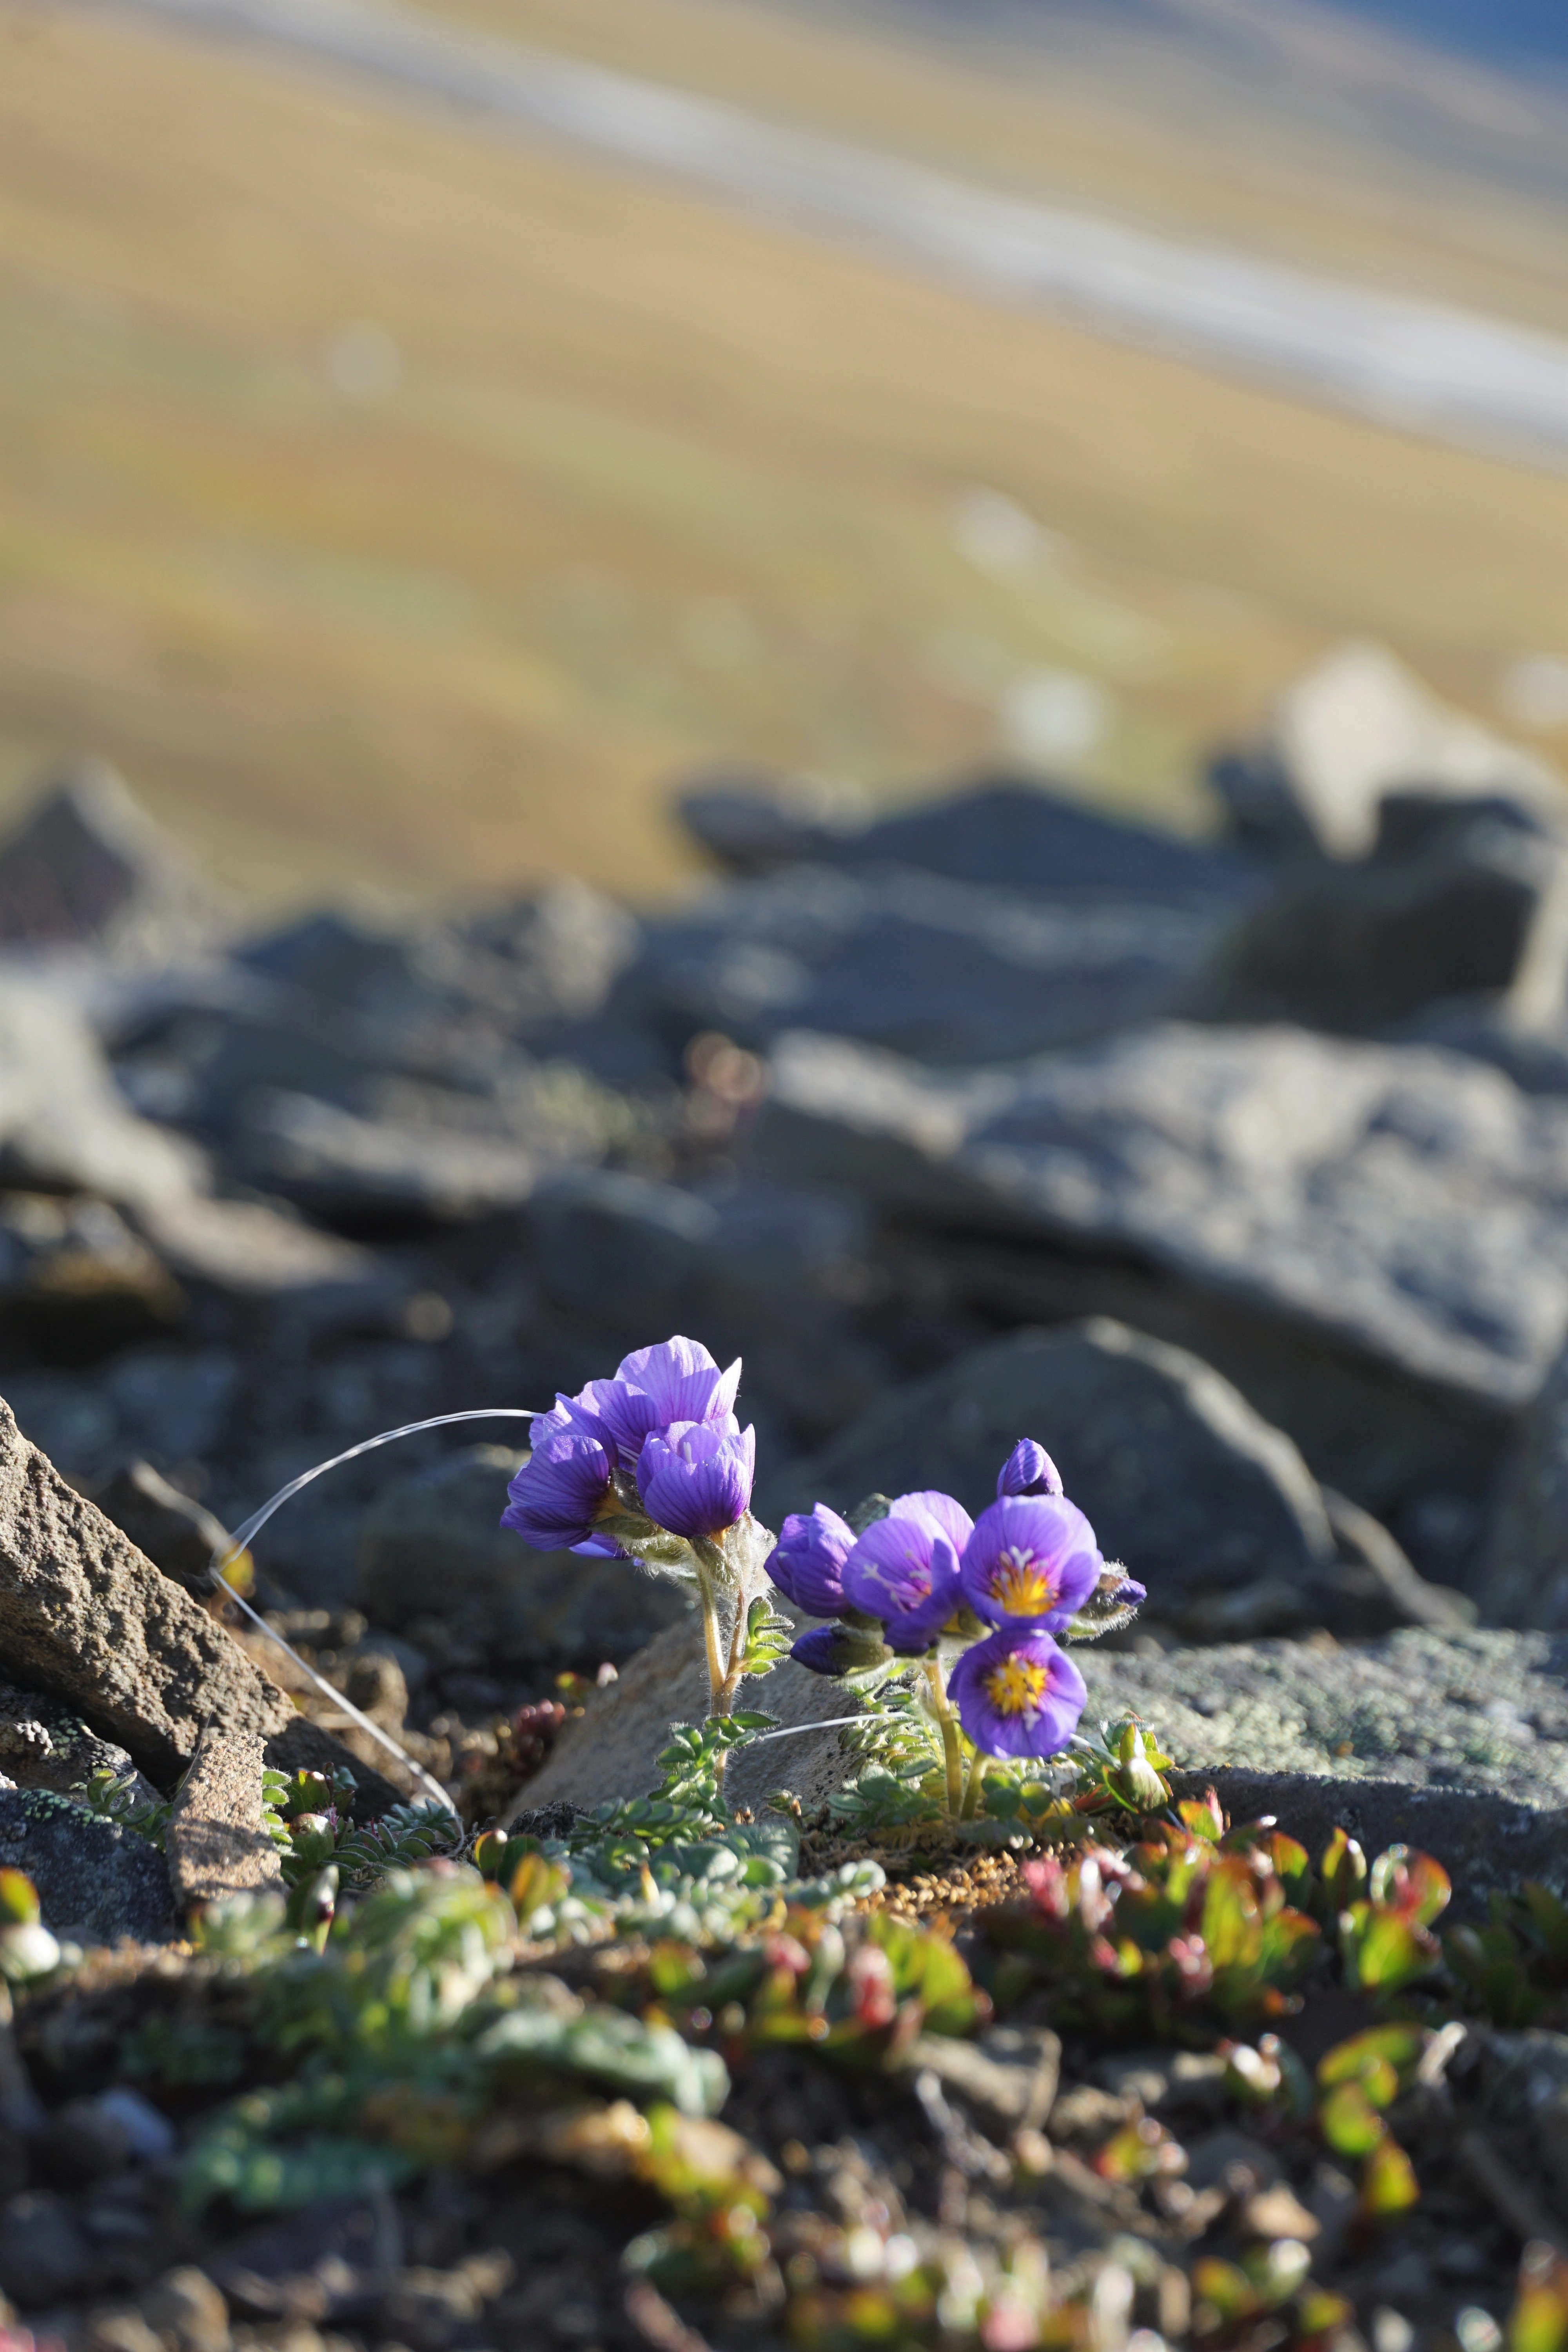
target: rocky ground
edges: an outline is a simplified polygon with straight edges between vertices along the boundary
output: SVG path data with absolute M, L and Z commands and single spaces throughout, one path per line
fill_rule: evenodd
M 102 772 L 63 779 L 0 859 L 0 1863 L 32 1880 L 68 1968 L 25 1990 L 0 2054 L 0 2284 L 27 2328 L 97 2352 L 279 2347 L 791 2343 L 1308 2344 L 1489 2352 L 1512 2310 L 1568 2311 L 1559 2273 L 1567 1867 L 1568 800 L 1542 771 L 1353 653 L 1297 688 L 1265 740 L 1216 763 L 1225 840 L 1180 843 L 1005 780 L 857 829 L 797 791 L 705 785 L 683 813 L 724 874 L 690 909 L 644 919 L 576 883 L 399 928 L 331 912 L 253 938 Z M 1045 1439 L 1102 1540 L 1150 1589 L 1140 1625 L 1087 1656 L 1094 1718 L 1143 1717 L 1173 1755 L 1176 1801 L 1280 1822 L 1313 1873 L 1221 1854 L 1317 1937 L 1304 1979 L 1105 2009 L 1091 1884 L 1068 1903 L 1087 1941 L 1064 1960 L 1026 1849 L 941 1854 L 846 1837 L 826 1808 L 854 1769 L 837 1686 L 781 1667 L 762 1701 L 800 1737 L 736 1756 L 730 1798 L 759 1818 L 785 1786 L 809 1834 L 787 1917 L 693 1912 L 532 1934 L 548 1900 L 463 1922 L 458 1836 L 395 1809 L 416 1791 L 373 1726 L 453 1794 L 466 1837 L 526 1807 L 548 1849 L 591 1809 L 651 1787 L 668 1724 L 704 1711 L 693 1626 L 679 1591 L 614 1564 L 527 1552 L 495 1523 L 525 1432 L 502 1419 L 369 1453 L 306 1488 L 258 1538 L 251 1596 L 295 1659 L 211 1588 L 214 1549 L 279 1486 L 373 1433 L 447 1412 L 539 1405 L 675 1329 L 744 1359 L 763 1514 L 937 1485 L 977 1508 L 1018 1434 Z M 479 2049 L 501 2012 L 619 2019 L 724 2062 L 721 2109 L 675 2058 L 543 2062 L 548 2120 L 574 2082 L 577 2121 L 529 2137 L 486 2069 L 450 2083 L 415 2030 L 343 2130 L 300 2113 L 201 2196 L 210 2132 L 301 2079 L 290 1940 L 187 1941 L 222 1897 L 278 1893 L 262 1769 L 316 1789 L 352 1895 L 416 1865 L 386 1934 Z M 1421 1847 L 1455 1883 L 1441 1919 L 1390 1865 L 1371 1894 L 1318 1868 L 1337 1823 L 1365 1848 Z M 1352 1896 L 1398 1916 L 1423 1965 L 1398 1984 L 1370 1979 L 1338 1922 Z M 747 1974 L 769 1935 L 822 1977 L 824 2034 Z M 1405 2036 L 1363 2052 L 1356 2137 L 1312 2072 L 1359 2031 Z M 918 1943 L 886 1958 L 875 1922 L 922 1920 L 960 1973 L 944 2012 Z M 369 1962 L 333 1941 L 321 1965 L 342 2033 Z M 447 1929 L 507 1957 L 444 1979 Z M 1091 1805 L 1062 1842 L 1151 1834 Z M 1184 1895 L 1199 1942 L 1225 1926 Z

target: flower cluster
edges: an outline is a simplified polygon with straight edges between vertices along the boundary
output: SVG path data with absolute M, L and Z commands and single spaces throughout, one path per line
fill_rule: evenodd
M 723 1372 L 705 1348 L 682 1337 L 626 1356 L 612 1379 L 590 1381 L 574 1398 L 558 1394 L 554 1407 L 531 1423 L 531 1456 L 511 1482 L 502 1522 L 539 1549 L 571 1549 L 603 1555 L 624 1551 L 619 1537 L 643 1532 L 620 1524 L 632 1519 L 685 1538 L 718 1539 L 748 1512 L 754 1470 L 754 1432 L 741 1429 L 733 1409 L 741 1371 L 739 1360 Z
M 775 1585 L 807 1614 L 837 1620 L 804 1634 L 791 1654 L 814 1671 L 844 1675 L 885 1663 L 889 1654 L 925 1661 L 939 1716 L 952 1709 L 977 1754 L 1047 1759 L 1068 1746 L 1086 1703 L 1086 1684 L 1057 1639 L 1110 1603 L 1125 1614 L 1143 1601 L 1143 1588 L 1102 1559 L 1089 1521 L 1064 1495 L 1059 1473 L 1037 1442 L 1023 1440 L 997 1475 L 996 1498 L 975 1520 L 948 1494 L 921 1490 L 866 1507 L 858 1530 L 823 1504 L 787 1518 L 766 1568 Z M 964 1644 L 942 1687 L 942 1645 Z
M 553 1408 L 531 1423 L 531 1454 L 511 1481 L 502 1522 L 534 1548 L 631 1559 L 694 1582 L 701 1600 L 714 1706 L 723 1713 L 744 1668 L 753 1545 L 746 1540 L 754 1474 L 754 1431 L 742 1428 L 733 1409 L 742 1370 L 739 1360 L 723 1371 L 702 1345 L 679 1336 L 626 1356 L 612 1379 L 592 1381 L 575 1396 L 558 1395 Z M 720 1624 L 721 1605 L 729 1610 L 728 1630 Z

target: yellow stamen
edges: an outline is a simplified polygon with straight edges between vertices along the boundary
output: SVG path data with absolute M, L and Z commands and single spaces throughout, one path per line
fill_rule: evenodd
M 1029 1615 L 1044 1613 L 1055 1606 L 1058 1590 L 1058 1578 L 1026 1552 L 1004 1551 L 991 1578 L 994 1596 L 1009 1613 Z
M 1037 1712 L 1048 1681 L 1048 1668 L 1015 1655 L 1004 1661 L 984 1678 L 986 1693 L 997 1712 L 1005 1716 L 1033 1715 Z

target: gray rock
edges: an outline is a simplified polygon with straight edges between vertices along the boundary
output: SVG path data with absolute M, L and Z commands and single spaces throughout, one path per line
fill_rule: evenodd
M 1114 1719 L 1134 1713 L 1152 1725 L 1183 1769 L 1210 1774 L 1222 1766 L 1254 1774 L 1291 1773 L 1444 1791 L 1489 1792 L 1534 1808 L 1568 1804 L 1568 1694 L 1562 1678 L 1568 1656 L 1562 1641 L 1540 1633 L 1407 1629 L 1356 1645 L 1272 1640 L 1147 1655 L 1078 1647 L 1073 1653 L 1089 1685 L 1088 1720 Z
M 1415 794 L 1385 798 L 1377 848 L 1363 864 L 1321 861 L 1289 876 L 1276 894 L 1245 915 L 1221 945 L 1214 967 L 1194 992 L 1194 1009 L 1217 1019 L 1258 1022 L 1284 1019 L 1342 1034 L 1373 1035 L 1447 998 L 1482 999 L 1504 1024 L 1538 1023 L 1563 1010 L 1563 964 L 1568 947 L 1568 851 L 1502 803 L 1452 803 Z
M 156 1567 L 199 1601 L 213 1593 L 212 1564 L 231 1547 L 228 1533 L 211 1512 L 173 1486 L 144 1460 L 134 1459 L 123 1465 L 91 1497 L 104 1513 Z
M 208 1456 L 220 1444 L 239 1388 L 240 1368 L 233 1352 L 221 1347 L 189 1349 L 155 1346 L 124 1352 L 97 1372 L 92 1381 L 57 1371 L 19 1374 L 9 1383 L 16 1419 L 29 1438 L 75 1475 L 92 1481 L 106 1478 L 126 1454 L 152 1453 L 169 1465 Z
M 114 771 L 100 761 L 84 761 L 53 781 L 19 828 L 0 844 L 0 945 L 36 950 L 85 950 L 136 964 L 157 964 L 203 948 L 224 928 L 226 909 L 175 844 L 144 813 Z
M 87 1943 L 112 1943 L 126 1936 L 142 1942 L 164 1942 L 175 1930 L 169 1874 L 163 1855 L 142 1837 L 50 1790 L 0 1790 L 0 1864 L 23 1871 L 37 1887 L 45 1924 L 58 1935 L 68 1931 Z
M 590 1698 L 583 1717 L 567 1722 L 542 1771 L 527 1783 L 519 1804 L 531 1813 L 563 1801 L 586 1810 L 609 1800 L 651 1789 L 658 1778 L 657 1760 L 673 1723 L 701 1723 L 710 1706 L 700 1630 L 694 1620 L 667 1629 L 622 1671 L 616 1682 Z M 838 1728 L 811 1728 L 857 1713 L 858 1703 L 847 1685 L 785 1661 L 763 1681 L 742 1685 L 739 1704 L 764 1710 L 783 1727 L 801 1735 L 757 1743 L 731 1757 L 725 1787 L 730 1803 L 763 1814 L 769 1796 L 784 1789 L 795 1792 L 809 1817 L 857 1767 L 841 1748 Z
M 1475 1588 L 1485 1618 L 1493 1623 L 1568 1629 L 1568 1351 L 1559 1358 L 1521 1426 L 1504 1469 Z
M 240 1172 L 327 1218 L 366 1222 L 457 1222 L 514 1208 L 528 1197 L 536 1181 L 536 1160 L 514 1140 L 396 1120 L 366 1118 L 306 1095 L 265 1088 L 247 1097 L 234 1160 Z
M 521 1666 L 589 1665 L 628 1658 L 668 1625 L 692 1626 L 690 1601 L 681 1587 L 625 1563 L 534 1551 L 499 1524 L 509 1478 L 525 1456 L 496 1445 L 467 1448 L 431 1469 L 389 1482 L 363 1522 L 360 1555 L 360 1604 L 377 1625 L 395 1632 L 437 1619 L 458 1639 L 468 1634 L 480 1655 Z
M 82 1788 L 95 1772 L 107 1769 L 120 1779 L 131 1775 L 137 1797 L 153 1800 L 157 1792 L 136 1773 L 125 1748 L 94 1735 L 73 1709 L 58 1700 L 9 1685 L 0 1685 L 0 1774 L 21 1789 L 43 1789 L 64 1794 Z
M 1498 1072 L 1438 1049 L 1334 1042 L 1288 1027 L 1226 1030 L 1165 1024 L 1013 1068 L 943 1076 L 840 1040 L 802 1035 L 781 1040 L 751 1150 L 779 1177 L 845 1184 L 890 1210 L 1140 1259 L 1188 1289 L 1332 1343 L 1467 1404 L 1499 1427 L 1535 1395 L 1568 1328 L 1568 1108 L 1524 1097 Z
M 858 1038 L 945 1066 L 1004 1060 L 1129 1025 L 1173 1010 L 1215 949 L 1235 899 L 1078 893 L 1046 901 L 914 869 L 846 871 L 815 866 L 716 888 L 676 919 L 648 925 L 642 954 L 622 982 L 619 1001 L 681 1043 L 695 1031 L 717 1029 L 755 1045 L 794 1028 Z
M 66 994 L 34 979 L 6 975 L 0 982 L 0 1184 L 27 1191 L 91 1193 L 133 1212 L 186 1199 L 201 1181 L 204 1163 L 193 1146 L 136 1117 L 119 1096 L 96 1039 Z
M 1342 859 L 1364 856 L 1375 839 L 1380 804 L 1388 793 L 1413 786 L 1468 799 L 1494 793 L 1560 822 L 1568 810 L 1562 780 L 1547 763 L 1439 702 L 1384 647 L 1356 642 L 1340 646 L 1281 695 L 1260 741 L 1216 761 L 1212 779 L 1242 835 L 1290 850 L 1309 846 Z
M 1375 1511 L 1400 1517 L 1402 1531 L 1442 1517 L 1447 1532 L 1436 1546 L 1406 1534 L 1424 1572 L 1468 1584 L 1479 1552 L 1481 1518 L 1512 1421 L 1449 1389 L 1441 1388 L 1217 1287 L 1199 1289 L 1114 1252 L 944 1231 L 938 1235 L 919 1229 L 903 1238 L 890 1270 L 895 1286 L 933 1290 L 943 1312 L 956 1320 L 977 1316 L 991 1328 L 1052 1325 L 1101 1313 L 1187 1349 L 1226 1377 L 1267 1420 L 1290 1435 L 1319 1478 Z
M 958 2098 L 993 2136 L 1005 2140 L 1018 2129 L 1040 2129 L 1050 2114 L 1060 2077 L 1061 2044 L 1058 2034 L 1041 2026 L 992 2027 L 973 2042 L 939 2035 L 919 2035 L 899 2054 L 898 2064 L 908 2071 L 933 2071 L 946 2094 Z
M 756 872 L 790 862 L 858 868 L 903 867 L 1003 891 L 1074 901 L 1089 898 L 1183 905 L 1242 902 L 1257 886 L 1253 872 L 1232 854 L 1156 829 L 1110 819 L 1084 803 L 1023 780 L 981 780 L 942 798 L 867 823 L 864 805 L 796 784 L 740 779 L 694 789 L 678 803 L 682 821 L 705 849 L 738 872 Z
M 22 1436 L 8 1406 L 0 1407 L 0 1639 L 10 1671 L 77 1709 L 95 1730 L 122 1746 L 156 1785 L 169 1788 L 190 1759 L 204 1724 L 269 1733 L 280 1730 L 294 1713 L 288 1700 L 213 1619 L 149 1561 L 94 1506 L 67 1485 L 44 1454 Z
M 282 1887 L 281 1862 L 262 1819 L 263 1741 L 253 1732 L 224 1733 L 208 1727 L 203 1730 L 190 1768 L 175 1797 L 164 1838 L 168 1874 L 182 1917 L 203 1904 L 237 1893 Z
M 49 2191 L 28 2191 L 9 2199 L 0 2215 L 0 2290 L 26 2309 L 47 2306 L 79 2292 L 92 2272 L 90 2251 L 68 2205 Z
M 1150 1590 L 1150 1612 L 1170 1621 L 1197 1594 L 1270 1580 L 1310 1589 L 1334 1559 L 1334 1539 L 1319 1490 L 1292 1443 L 1263 1422 L 1230 1385 L 1194 1357 L 1103 1318 L 1049 1333 L 1023 1333 L 975 1350 L 889 1396 L 806 1463 L 786 1472 L 779 1494 L 765 1489 L 762 1507 L 772 1519 L 821 1500 L 847 1512 L 865 1495 L 935 1487 L 952 1493 L 975 1516 L 994 1497 L 996 1473 L 1020 1437 L 1036 1436 L 1049 1449 L 1071 1496 L 1087 1514 L 1108 1558 L 1121 1559 Z
M 340 1303 L 351 1314 L 368 1312 L 379 1299 L 384 1303 L 392 1284 L 369 1254 L 348 1241 L 314 1231 L 292 1215 L 266 1202 L 212 1197 L 192 1192 L 142 1205 L 136 1221 L 142 1232 L 178 1276 L 244 1300 L 272 1297 L 300 1298 L 329 1313 Z
M 166 1266 L 106 1201 L 15 1192 L 0 1200 L 0 1347 L 23 1362 L 76 1365 L 93 1361 L 128 1346 L 167 1332 L 183 1320 L 188 1301 Z
M 814 1437 L 858 1414 L 887 1382 L 887 1368 L 878 1352 L 853 1328 L 850 1303 L 864 1281 L 867 1222 L 859 1206 L 841 1195 L 755 1180 L 702 1193 L 626 1173 L 585 1170 L 552 1179 L 531 1201 L 526 1219 L 541 1284 L 550 1300 L 598 1325 L 617 1355 L 645 1342 L 648 1331 L 681 1331 L 703 1341 L 721 1363 L 744 1356 L 748 1400 L 763 1399 Z
M 1560 2200 L 1568 2198 L 1568 2035 L 1540 2029 L 1492 2033 L 1479 2038 L 1479 2079 L 1486 2108 L 1502 2123 L 1527 2126 L 1534 2142 L 1536 2154 Z

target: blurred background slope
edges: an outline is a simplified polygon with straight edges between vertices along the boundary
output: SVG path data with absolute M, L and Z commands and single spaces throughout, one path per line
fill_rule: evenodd
M 641 894 L 676 882 L 689 858 L 663 812 L 671 773 L 727 758 L 775 763 L 899 798 L 954 767 L 999 758 L 1073 774 L 1092 793 L 1196 824 L 1202 753 L 1251 724 L 1279 682 L 1344 633 L 1384 638 L 1450 697 L 1568 749 L 1568 709 L 1526 689 L 1568 646 L 1568 480 L 1546 468 L 1447 447 L 1047 319 L 1022 315 L 584 154 L 525 143 L 309 67 L 95 10 L 0 4 L 0 806 L 19 806 L 45 760 L 85 746 L 110 756 L 231 887 L 277 904 L 354 880 L 416 894 L 503 885 L 563 867 Z M 1261 7 L 1238 0 L 843 10 L 730 0 L 462 0 L 444 15 L 871 143 L 986 184 L 1089 208 L 1138 226 L 1568 334 L 1568 111 L 1562 29 L 1537 9 Z

